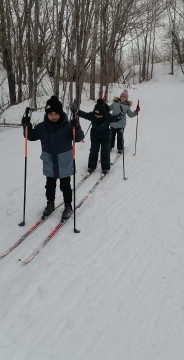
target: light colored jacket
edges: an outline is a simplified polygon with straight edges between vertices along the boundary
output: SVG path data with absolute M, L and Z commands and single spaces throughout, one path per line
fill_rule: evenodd
M 114 122 L 110 124 L 111 127 L 116 129 L 119 128 L 125 128 L 126 124 L 126 115 L 127 115 L 131 118 L 135 117 L 137 115 L 136 111 L 131 111 L 130 107 L 132 104 L 132 102 L 127 100 L 126 102 L 121 102 L 120 98 L 119 97 L 115 97 L 112 104 L 109 107 L 111 112 L 112 111 L 113 116 L 118 114 L 123 110 L 124 115 L 123 115 L 122 119 L 117 122 Z

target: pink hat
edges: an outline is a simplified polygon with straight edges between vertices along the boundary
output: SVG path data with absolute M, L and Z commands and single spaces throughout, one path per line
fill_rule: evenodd
M 126 89 L 124 90 L 123 91 L 120 95 L 120 97 L 125 97 L 128 101 L 128 91 Z

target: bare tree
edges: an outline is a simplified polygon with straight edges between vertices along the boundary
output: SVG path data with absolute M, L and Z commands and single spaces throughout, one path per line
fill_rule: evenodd
M 97 47 L 97 42 L 99 18 L 100 12 L 99 13 L 100 0 L 95 0 L 94 18 L 92 35 L 91 46 L 91 50 L 90 61 L 91 65 L 90 74 L 90 98 L 91 100 L 95 100 L 95 83 L 96 65 Z
M 92 22 L 94 14 L 93 10 L 94 8 L 94 1 L 86 0 L 75 0 L 75 9 L 73 9 L 73 14 L 75 21 L 75 26 L 76 48 L 76 60 L 75 71 L 76 93 L 76 98 L 79 106 L 81 102 L 81 96 L 85 70 L 85 63 L 88 51 L 88 44 L 90 37 L 90 31 L 92 26 Z
M 1 36 L 0 39 L 1 47 L 3 62 L 4 67 L 7 73 L 9 89 L 10 102 L 10 106 L 16 104 L 16 89 L 15 76 L 12 59 L 13 59 L 12 47 L 11 38 L 11 23 L 10 25 L 11 14 L 10 5 L 8 0 L 0 0 L 0 32 Z
M 184 21 L 184 17 L 181 16 L 181 12 L 178 10 L 179 8 L 178 4 L 182 2 L 180 1 L 175 0 L 171 2 L 169 0 L 167 3 L 168 7 L 167 8 L 170 27 L 169 32 L 171 35 L 172 42 L 171 51 L 171 74 L 175 73 L 174 72 L 174 65 L 173 67 L 174 61 L 174 49 L 176 50 L 177 58 L 179 64 L 182 72 L 184 75 L 184 69 L 182 65 L 184 61 L 184 51 L 183 47 L 184 41 L 184 33 L 183 29 Z
M 59 0 L 55 0 L 56 23 L 55 36 L 55 63 L 54 82 L 54 94 L 58 96 L 59 96 L 60 73 L 61 65 L 61 48 L 63 29 L 63 20 L 66 3 L 66 0 L 63 0 L 60 5 L 59 4 L 58 1 Z M 59 7 L 60 6 L 60 7 L 60 10 Z
M 40 83 L 47 72 L 49 79 L 49 88 L 45 91 L 50 94 L 51 92 L 61 97 L 64 103 L 66 95 L 70 104 L 72 102 L 75 84 L 75 94 L 79 106 L 81 102 L 81 95 L 86 72 L 90 70 L 90 98 L 95 100 L 95 82 L 99 81 L 99 96 L 103 96 L 104 90 L 108 94 L 109 83 L 117 81 L 121 73 L 127 68 L 130 74 L 135 63 L 139 65 L 139 80 L 149 80 L 152 75 L 155 52 L 156 31 L 158 27 L 160 16 L 168 6 L 172 30 L 173 48 L 182 67 L 184 55 L 183 13 L 180 6 L 184 6 L 183 0 L 128 0 L 124 2 L 120 0 L 46 0 L 42 2 L 38 0 L 0 0 L 0 53 L 2 57 L 4 66 L 7 72 L 11 104 L 22 101 L 26 95 L 32 100 L 32 106 L 36 107 L 38 88 L 40 94 Z M 129 59 L 125 61 L 124 49 L 132 43 Z M 172 19 L 173 11 L 177 15 L 173 24 Z M 16 85 L 18 90 L 16 99 Z M 46 90 L 42 88 L 42 93 Z

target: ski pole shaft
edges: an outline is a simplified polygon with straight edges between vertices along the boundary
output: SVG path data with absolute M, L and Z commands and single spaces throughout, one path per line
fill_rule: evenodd
M 27 163 L 28 147 L 28 126 L 26 126 L 25 133 L 26 131 L 25 136 L 25 166 L 24 183 L 24 198 L 23 215 L 23 220 L 25 224 L 25 217 L 26 201 L 26 193 L 27 177 Z
M 76 130 L 74 126 L 73 129 L 73 198 L 74 214 L 74 231 L 75 233 L 79 233 L 81 231 L 77 230 L 76 225 L 76 187 L 75 174 L 76 170 L 75 172 L 76 166 L 75 161 L 76 149 L 75 138 L 75 134 Z
M 24 155 L 25 159 L 24 172 L 24 192 L 23 209 L 23 220 L 20 224 L 19 222 L 19 226 L 24 226 L 25 224 L 25 220 L 26 202 L 26 193 L 27 175 L 27 166 L 28 148 L 28 127 L 26 124 L 25 129 L 25 135 L 24 133 L 25 141 L 25 148 Z M 29 115 L 29 111 L 35 111 L 35 109 L 33 108 L 27 107 L 25 111 L 25 114 L 27 118 Z
M 123 145 L 123 152 L 122 150 L 123 158 L 123 179 L 126 180 L 127 180 L 127 177 L 125 175 L 125 162 L 124 149 L 124 136 L 122 133 L 123 139 L 122 141 Z
M 136 152 L 137 142 L 138 126 L 138 112 L 137 114 L 137 118 L 136 127 L 136 131 L 135 144 L 135 151 L 133 155 L 136 156 Z M 137 105 L 138 107 L 139 105 L 139 99 Z
M 125 175 L 125 163 L 124 148 L 124 129 L 123 126 L 121 132 L 122 130 L 122 143 L 123 147 L 122 151 L 123 157 L 123 179 L 126 180 L 127 180 L 126 176 Z M 123 115 L 123 109 L 121 105 L 120 104 L 120 108 Z
M 20 224 L 19 222 L 19 226 L 24 226 L 25 224 L 25 218 L 26 202 L 26 192 L 27 176 L 27 163 L 28 147 L 28 126 L 26 126 L 25 129 L 25 149 L 24 153 L 25 157 L 24 174 L 24 193 L 23 210 L 23 220 Z M 28 116 L 29 110 L 29 108 L 27 108 L 26 111 L 26 116 Z
M 92 124 L 90 124 L 84 136 L 84 138 L 85 138 Z
M 87 134 L 89 129 L 91 126 L 91 124 L 90 124 L 86 132 L 82 141 L 80 142 L 85 143 L 85 140 L 84 140 Z
M 76 222 L 76 208 L 75 210 L 76 204 L 76 193 L 75 189 L 76 191 L 75 178 L 75 149 L 76 151 L 75 146 L 75 127 L 73 127 L 73 186 L 74 190 L 73 194 L 74 200 L 73 198 L 74 214 L 74 230 L 75 232 Z
M 74 125 L 72 129 L 73 141 L 73 173 L 73 198 L 74 216 L 74 231 L 75 233 L 79 233 L 80 232 L 76 227 L 76 178 L 75 180 L 76 166 L 75 162 L 76 154 L 76 145 L 75 141 L 76 137 L 76 129 Z M 75 114 L 73 111 L 71 114 L 71 118 L 75 119 Z M 76 101 L 77 100 L 74 100 L 74 104 Z

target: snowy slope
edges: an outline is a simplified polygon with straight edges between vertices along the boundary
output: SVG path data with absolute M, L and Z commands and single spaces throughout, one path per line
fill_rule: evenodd
M 30 264 L 24 266 L 19 260 L 25 258 L 34 250 L 57 223 L 61 216 L 60 209 L 43 225 L 8 256 L 0 260 L 0 359 L 6 360 L 180 360 L 184 358 L 184 193 L 183 185 L 184 171 L 183 159 L 184 143 L 183 93 L 184 81 L 179 72 L 174 76 L 169 75 L 169 66 L 162 64 L 155 67 L 154 79 L 150 82 L 129 89 L 129 96 L 135 109 L 138 97 L 140 101 L 137 154 L 133 156 L 135 141 L 136 118 L 128 119 L 125 134 L 125 169 L 128 180 L 123 181 L 122 158 L 120 158 L 109 174 L 87 200 L 77 213 L 77 227 L 81 230 L 81 234 L 73 234 L 73 218 L 64 227 Z M 15 242 L 39 217 L 45 205 L 45 180 L 42 174 L 39 142 L 29 143 L 26 216 L 26 226 L 22 229 L 17 224 L 22 220 L 23 204 L 24 149 L 24 141 L 21 128 L 11 129 L 0 128 L 1 203 L 0 212 L 1 225 L 0 232 L 0 252 Z M 84 143 L 77 144 L 77 183 L 86 171 L 90 142 L 89 131 Z M 77 202 L 84 196 L 100 174 L 100 167 L 77 192 Z M 6 111 L 7 120 L 19 121 L 23 111 L 23 105 Z M 94 105 L 84 94 L 81 110 L 91 111 Z M 110 103 L 115 95 L 119 96 L 123 88 L 119 85 L 113 85 L 110 94 Z M 87 130 L 89 122 L 81 119 L 82 129 Z M 62 199 L 58 188 L 56 203 Z M 117 153 L 113 150 L 112 159 Z

